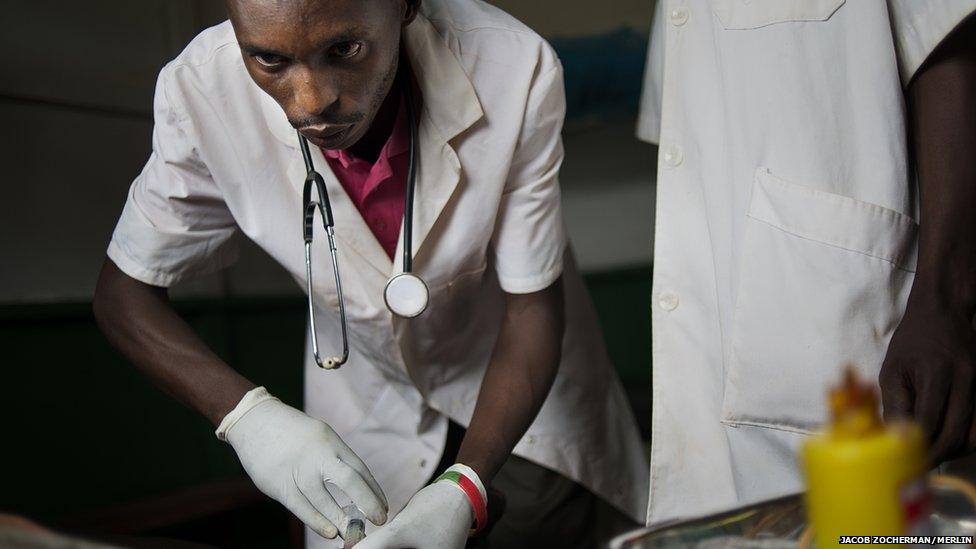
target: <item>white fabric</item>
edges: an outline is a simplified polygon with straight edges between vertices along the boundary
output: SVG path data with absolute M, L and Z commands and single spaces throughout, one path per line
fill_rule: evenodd
M 263 387 L 256 387 L 246 393 L 238 403 L 222 420 L 215 431 L 216 437 L 222 441 L 226 441 L 226 435 L 229 429 L 235 425 L 243 416 L 257 405 L 266 400 L 279 400 L 273 396 Z
M 661 0 L 655 12 L 638 136 L 659 143 L 653 301 L 653 413 L 649 523 L 699 515 L 801 489 L 795 453 L 805 434 L 825 420 L 825 393 L 847 363 L 854 363 L 865 377 L 876 378 L 890 337 L 901 316 L 914 275 L 917 203 L 909 173 L 903 88 L 938 42 L 976 6 L 976 0 L 889 1 L 827 0 Z
M 305 405 L 310 416 L 326 420 L 369 466 L 397 511 L 432 476 L 445 442 L 448 418 L 467 426 L 501 324 L 506 292 L 533 292 L 549 286 L 562 272 L 567 322 L 560 369 L 551 392 L 539 415 L 515 449 L 515 454 L 576 480 L 638 521 L 646 509 L 647 458 L 627 402 L 606 353 L 594 312 L 566 244 L 561 218 L 557 172 L 563 157 L 560 133 L 565 106 L 561 67 L 551 47 L 536 34 L 496 8 L 475 0 L 430 0 L 422 3 L 422 15 L 406 28 L 405 44 L 424 99 L 418 130 L 419 165 L 414 218 L 414 269 L 430 289 L 430 306 L 418 319 L 393 318 L 384 304 L 383 289 L 390 275 L 401 272 L 401 250 L 391 262 L 317 149 L 311 150 L 316 167 L 325 177 L 334 213 L 349 331 L 350 359 L 340 370 L 324 372 L 306 358 Z M 201 33 L 178 58 L 163 68 L 156 88 L 154 154 L 134 184 L 107 253 L 125 273 L 146 282 L 165 286 L 232 260 L 235 235 L 241 232 L 262 247 L 304 287 L 305 272 L 301 234 L 301 193 L 305 172 L 295 135 L 279 106 L 247 76 L 231 26 L 226 22 Z M 326 240 L 320 232 L 314 245 L 318 337 L 324 345 L 338 340 L 337 302 Z
M 328 538 L 335 538 L 339 528 L 346 526 L 347 518 L 327 484 L 342 491 L 373 523 L 380 524 L 386 521 L 388 509 L 386 497 L 368 468 L 328 425 L 273 398 L 266 399 L 252 407 L 227 430 L 226 439 L 234 449 L 245 470 L 260 490 L 283 505 L 319 535 Z
M 412 497 L 403 510 L 387 525 L 377 529 L 355 546 L 359 549 L 392 549 L 405 548 L 428 549 L 462 549 L 467 541 L 474 517 L 473 511 L 466 495 L 459 486 L 449 481 L 438 481 L 424 488 Z

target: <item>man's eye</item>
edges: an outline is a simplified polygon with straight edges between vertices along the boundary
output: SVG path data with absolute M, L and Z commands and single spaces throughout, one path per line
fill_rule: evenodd
M 258 63 L 266 67 L 273 68 L 279 67 L 285 63 L 286 59 L 279 55 L 263 53 L 255 54 L 252 56 Z
M 344 42 L 337 44 L 332 47 L 332 54 L 336 57 L 347 59 L 355 56 L 362 50 L 362 44 L 358 42 L 353 42 Z

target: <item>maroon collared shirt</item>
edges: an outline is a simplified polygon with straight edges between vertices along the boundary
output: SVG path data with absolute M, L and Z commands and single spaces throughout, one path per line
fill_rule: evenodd
M 407 125 L 403 102 L 401 101 L 392 132 L 374 164 L 356 157 L 344 150 L 321 150 L 336 177 L 391 260 L 397 249 L 404 210 L 405 190 L 408 167 L 409 129 Z

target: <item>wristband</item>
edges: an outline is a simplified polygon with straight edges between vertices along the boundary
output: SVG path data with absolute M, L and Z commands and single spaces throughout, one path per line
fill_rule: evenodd
M 468 467 L 461 464 L 456 464 L 445 471 L 433 482 L 448 481 L 456 485 L 466 496 L 472 508 L 475 518 L 475 525 L 468 535 L 473 535 L 483 530 L 487 523 L 487 506 L 486 493 L 476 473 Z
M 488 497 L 487 496 L 486 490 L 478 474 L 471 468 L 461 463 L 457 463 L 445 470 L 448 471 L 453 471 L 465 476 L 475 484 L 481 497 L 482 501 L 487 502 Z

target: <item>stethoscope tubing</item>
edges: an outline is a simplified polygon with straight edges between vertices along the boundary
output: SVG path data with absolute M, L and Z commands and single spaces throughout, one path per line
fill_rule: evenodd
M 408 167 L 404 206 L 403 223 L 403 250 L 402 273 L 412 273 L 412 248 L 413 208 L 416 180 L 417 158 L 416 144 L 417 140 L 417 122 L 415 118 L 415 106 L 413 102 L 413 96 L 409 77 L 405 77 L 403 88 L 404 100 L 406 104 L 406 114 L 410 136 L 408 148 Z
M 323 179 L 315 169 L 307 140 L 299 131 L 298 136 L 303 159 L 307 172 L 303 190 L 303 232 L 309 324 L 313 355 L 316 364 L 323 369 L 336 369 L 347 361 L 349 354 L 347 326 L 342 288 L 338 265 L 338 253 L 335 240 L 334 221 L 327 189 Z M 312 253 L 313 229 L 316 207 L 320 211 L 322 222 L 327 234 L 336 287 L 340 319 L 342 351 L 340 355 L 322 358 L 318 344 L 313 298 Z M 409 133 L 407 182 L 405 192 L 403 223 L 403 263 L 401 277 L 405 274 L 418 279 L 426 291 L 426 286 L 420 278 L 412 274 L 412 245 L 413 207 L 416 183 L 417 159 L 416 141 L 418 132 L 410 80 L 403 84 L 403 90 Z M 385 288 L 384 297 L 390 310 L 396 314 L 389 302 L 388 292 Z M 313 200 L 311 193 L 313 185 L 318 195 L 318 200 Z M 415 316 L 419 315 L 426 307 L 425 303 L 423 308 Z

